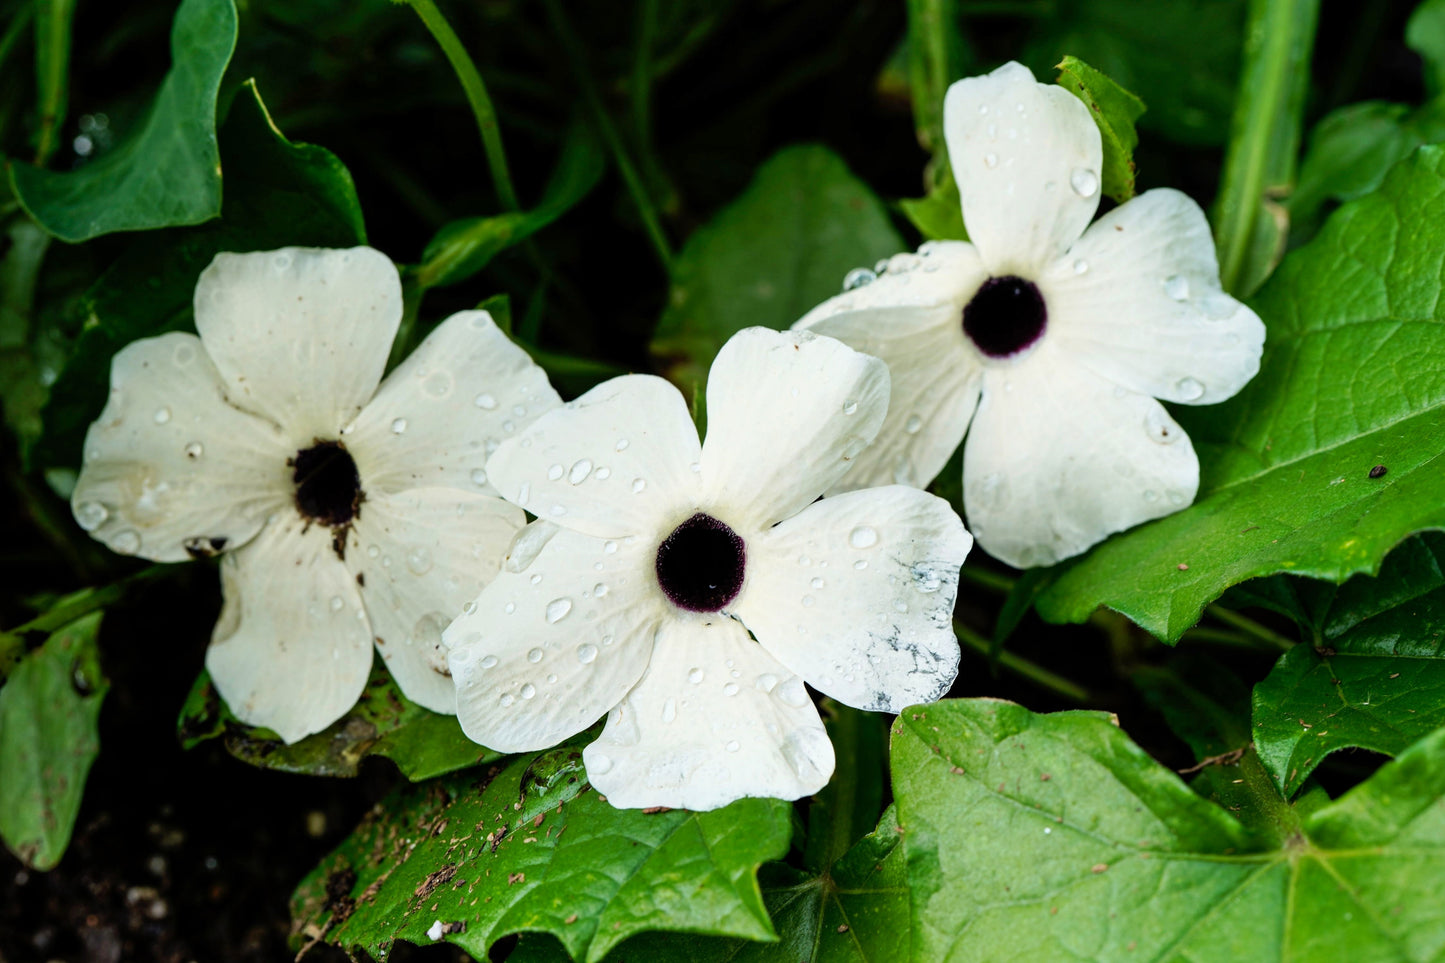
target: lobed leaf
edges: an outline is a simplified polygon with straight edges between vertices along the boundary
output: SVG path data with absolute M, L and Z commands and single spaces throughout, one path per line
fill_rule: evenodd
M 1357 573 L 1377 571 L 1386 552 L 1411 533 L 1445 525 L 1445 503 L 1437 496 L 1445 479 L 1445 371 L 1436 361 L 1445 351 L 1445 219 L 1445 150 L 1425 146 L 1393 170 L 1380 190 L 1339 209 L 1315 240 L 1289 257 L 1253 303 L 1270 330 L 1260 373 L 1238 396 L 1217 407 L 1179 414 L 1201 454 L 1201 493 L 1192 507 L 1109 540 L 1066 568 L 1038 600 L 1039 612 L 1050 621 L 1083 621 L 1099 604 L 1118 610 L 1166 642 L 1178 639 L 1225 589 L 1247 579 L 1285 571 L 1339 582 Z
M 216 106 L 219 87 L 237 40 L 237 16 L 233 0 L 183 0 L 176 14 L 171 33 L 172 65 L 140 127 L 110 152 L 74 171 L 56 172 L 12 162 L 9 169 L 12 188 L 20 204 L 49 234 L 76 244 L 108 233 L 195 224 L 214 218 L 221 210 L 221 163 L 216 134 Z
M 1135 167 L 1133 153 L 1138 141 L 1135 123 L 1146 110 L 1144 102 L 1104 74 L 1073 56 L 1065 56 L 1057 66 L 1060 73 L 1057 82 L 1087 106 L 1100 131 L 1103 151 L 1101 191 L 1121 204 L 1135 195 Z

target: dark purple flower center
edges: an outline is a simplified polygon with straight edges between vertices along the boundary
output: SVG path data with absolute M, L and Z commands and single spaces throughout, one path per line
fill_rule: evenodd
M 295 503 L 302 516 L 311 521 L 334 527 L 346 525 L 356 516 L 362 499 L 359 475 L 354 460 L 339 441 L 318 441 L 311 447 L 300 451 L 291 459 L 295 487 Z
M 697 513 L 682 523 L 662 541 L 657 550 L 655 569 L 659 585 L 674 605 L 690 611 L 705 612 L 718 611 L 736 597 L 743 584 L 746 554 L 744 541 L 726 524 L 704 513 Z
M 985 356 L 1001 358 L 1015 354 L 1035 342 L 1043 332 L 1047 322 L 1047 312 L 1044 300 L 1035 284 L 1018 276 L 989 277 L 963 309 L 963 330 Z

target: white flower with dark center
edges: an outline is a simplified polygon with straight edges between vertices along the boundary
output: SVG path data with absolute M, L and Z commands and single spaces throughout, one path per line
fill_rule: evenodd
M 939 473 L 964 436 L 964 503 L 971 530 L 987 552 L 1018 567 L 1046 565 L 1081 552 L 1113 532 L 1176 511 L 1192 501 L 1198 486 L 1198 461 L 1187 436 L 1158 401 L 1209 405 L 1234 395 L 1258 370 L 1265 329 L 1256 314 L 1222 291 L 1211 232 L 1200 207 L 1178 190 L 1149 190 L 1090 224 L 1099 202 L 1102 157 L 1099 131 L 1086 106 L 1060 86 L 1039 84 L 1025 67 L 1011 62 L 990 74 L 952 84 L 945 101 L 945 133 L 971 243 L 936 242 L 892 259 L 881 277 L 817 306 L 796 326 L 838 338 L 887 362 L 893 379 L 886 425 L 839 487 L 843 490 L 897 481 L 925 486 Z
M 403 310 L 398 272 L 385 256 L 369 248 L 326 250 L 290 248 L 271 252 L 220 254 L 200 276 L 193 301 L 197 335 L 173 333 L 137 341 L 115 355 L 108 404 L 86 435 L 83 467 L 72 497 L 73 515 L 84 529 L 119 553 L 168 562 L 222 553 L 223 608 L 205 661 L 215 685 L 240 720 L 273 729 L 289 742 L 324 728 L 351 708 L 366 684 L 376 646 L 407 697 L 437 712 L 455 712 L 454 687 L 447 676 L 440 636 L 448 621 L 495 574 L 524 514 L 498 497 L 483 469 L 491 449 L 561 402 L 543 374 L 481 311 L 461 312 L 443 323 L 383 381 L 382 375 Z
M 914 488 L 893 486 L 815 500 L 838 480 L 883 424 L 889 377 L 885 365 L 830 338 L 753 328 L 735 335 L 716 356 L 707 387 L 708 436 L 702 445 L 681 394 L 660 377 L 636 375 L 612 379 L 543 418 L 500 447 L 487 466 L 502 494 L 540 517 L 519 539 L 502 572 L 445 633 L 463 730 L 476 741 L 508 753 L 549 747 L 608 715 L 601 737 L 583 751 L 590 782 L 619 807 L 667 806 L 709 810 L 743 796 L 801 797 L 822 787 L 834 768 L 833 750 L 803 681 L 854 707 L 890 712 L 944 695 L 956 674 L 959 652 L 951 622 L 959 569 L 972 541 L 948 503 Z

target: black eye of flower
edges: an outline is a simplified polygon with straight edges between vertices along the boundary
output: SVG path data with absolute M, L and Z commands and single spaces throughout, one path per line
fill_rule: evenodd
M 293 480 L 296 486 L 295 503 L 302 516 L 312 521 L 333 527 L 345 525 L 357 515 L 362 495 L 359 476 L 354 460 L 340 442 L 318 440 L 312 447 L 299 451 L 291 461 L 294 467 Z
M 964 309 L 962 322 L 965 333 L 983 353 L 991 357 L 1008 357 L 1026 348 L 1040 337 L 1046 325 L 1047 312 L 1044 300 L 1036 285 L 1017 276 L 989 277 Z
M 659 585 L 674 605 L 687 610 L 702 612 L 718 611 L 734 599 L 742 587 L 746 555 L 744 540 L 726 524 L 704 513 L 697 513 L 678 526 L 658 547 L 655 568 Z

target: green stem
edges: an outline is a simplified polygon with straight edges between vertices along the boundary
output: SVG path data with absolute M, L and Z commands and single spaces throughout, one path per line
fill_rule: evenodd
M 459 79 L 476 119 L 496 192 L 501 205 L 507 210 L 514 211 L 520 207 L 511 179 L 502 142 L 502 136 L 491 101 L 480 73 L 457 36 L 433 0 L 407 0 L 440 45 Z
M 965 566 L 959 571 L 962 579 L 987 590 L 1004 594 L 1010 593 L 1015 588 L 1016 580 L 997 572 L 988 569 L 975 566 Z
M 1219 605 L 1210 605 L 1206 611 L 1209 616 L 1269 645 L 1273 649 L 1281 652 L 1290 650 L 1296 643 L 1292 640 L 1255 621 Z
M 1220 190 L 1213 213 L 1221 281 L 1226 292 L 1245 297 L 1262 278 L 1269 262 L 1268 248 L 1258 246 L 1269 240 L 1257 231 L 1266 213 L 1263 208 L 1267 193 L 1287 190 L 1293 184 L 1301 131 L 1304 98 L 1308 87 L 1310 61 L 1320 0 L 1250 0 L 1243 65 L 1240 75 L 1230 140 Z
M 673 255 L 655 207 L 615 125 L 608 114 L 586 62 L 583 48 L 557 0 L 544 0 L 554 30 L 572 67 L 590 111 L 609 149 L 637 209 L 656 254 L 666 272 L 671 276 Z
M 1300 815 L 1288 801 L 1282 797 L 1251 744 L 1238 763 L 1238 771 L 1243 781 L 1243 787 L 1265 825 L 1270 826 L 1275 836 L 1274 842 L 1282 844 L 1299 835 L 1301 828 Z
M 1005 651 L 997 655 L 998 665 L 1066 699 L 1081 704 L 1097 704 L 1097 700 L 1085 689 L 1077 684 L 1011 652 Z M 954 620 L 954 628 L 958 639 L 966 646 L 985 658 L 989 658 L 993 647 L 991 641 L 961 622 Z
M 949 42 L 956 25 L 956 12 L 954 0 L 908 0 L 907 11 L 910 52 L 910 84 L 912 91 L 914 120 L 919 141 L 925 149 L 936 153 L 943 150 L 942 116 L 944 95 L 954 72 Z
M 655 40 L 658 0 L 641 0 L 637 44 L 634 59 L 631 86 L 633 122 L 638 142 L 644 145 L 651 143 L 651 111 L 652 51 Z
M 56 132 L 65 117 L 68 98 L 68 76 L 71 47 L 71 30 L 74 13 L 75 0 L 37 0 L 38 13 L 35 20 L 36 36 L 36 67 L 39 102 L 40 125 L 35 160 L 36 167 L 44 167 L 57 145 Z
M 0 69 L 4 65 L 23 31 L 30 25 L 33 14 L 33 4 L 26 3 L 16 14 L 0 38 Z

